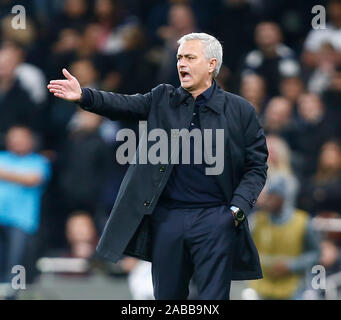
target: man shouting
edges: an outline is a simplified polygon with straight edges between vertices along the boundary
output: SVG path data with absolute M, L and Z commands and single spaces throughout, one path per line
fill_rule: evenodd
M 78 80 L 63 68 L 63 73 L 66 79 L 49 81 L 48 89 L 57 97 L 76 102 L 84 109 L 104 116 L 113 120 L 132 119 L 147 121 L 146 136 L 160 128 L 171 136 L 187 131 L 181 138 L 189 144 L 189 151 L 181 149 L 176 154 L 168 151 L 167 160 L 157 163 L 148 159 L 144 165 L 138 161 L 131 164 L 121 185 L 119 193 L 98 245 L 97 254 L 116 263 L 125 254 L 152 262 L 152 276 L 155 299 L 186 299 L 189 293 L 188 286 L 192 277 L 197 287 L 199 299 L 229 299 L 231 280 L 260 279 L 262 275 L 258 253 L 250 233 L 247 218 L 265 184 L 268 154 L 263 130 L 259 123 L 253 106 L 243 98 L 222 90 L 215 81 L 222 63 L 222 46 L 216 38 L 204 33 L 190 33 L 178 40 L 177 67 L 181 85 L 179 89 L 167 84 L 161 84 L 146 94 L 125 95 L 79 87 Z M 196 144 L 191 134 L 194 130 L 203 132 L 210 129 L 213 134 L 212 143 L 203 144 L 201 161 L 194 161 L 196 153 Z M 206 169 L 211 166 L 207 154 L 222 155 L 222 170 L 208 174 Z M 151 141 L 141 141 L 134 157 L 138 158 L 145 155 L 144 145 L 151 146 Z M 171 150 L 171 139 L 167 139 L 161 150 Z M 219 133 L 223 140 L 218 149 L 215 136 Z M 185 163 L 182 159 L 189 157 L 190 161 Z M 174 163 L 174 157 L 180 160 Z

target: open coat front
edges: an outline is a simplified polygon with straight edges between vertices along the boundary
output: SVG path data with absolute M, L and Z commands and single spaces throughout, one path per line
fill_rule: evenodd
M 239 207 L 248 215 L 253 207 L 265 183 L 267 168 L 267 151 L 266 142 L 263 130 L 259 123 L 253 106 L 244 99 L 238 96 L 224 91 L 217 86 L 206 106 L 200 109 L 201 130 L 212 129 L 213 133 L 213 156 L 216 150 L 214 129 L 224 129 L 224 168 L 222 173 L 215 176 L 225 196 L 227 203 Z M 125 255 L 137 257 L 144 260 L 151 261 L 151 244 L 150 217 L 167 182 L 173 168 L 173 164 L 139 164 L 139 155 L 137 151 L 136 164 L 131 164 L 122 182 L 117 198 L 97 247 L 97 253 L 101 256 L 112 261 L 116 262 Z M 86 105 L 81 101 L 80 105 L 84 109 L 104 116 L 113 120 L 128 119 L 147 120 L 147 135 L 152 129 L 163 128 L 168 133 L 169 155 L 170 151 L 171 129 L 178 129 L 189 128 L 194 108 L 194 99 L 187 91 L 180 87 L 176 89 L 172 85 L 161 84 L 146 94 L 124 95 L 90 89 L 86 89 L 89 100 Z M 236 249 L 233 264 L 233 280 L 241 280 L 262 278 L 262 271 L 260 265 L 258 253 L 250 233 L 247 218 L 237 229 Z M 147 141 L 148 148 L 155 143 L 155 141 Z

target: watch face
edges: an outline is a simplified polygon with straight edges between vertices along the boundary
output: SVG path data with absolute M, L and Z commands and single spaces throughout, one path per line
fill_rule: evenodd
M 244 220 L 244 213 L 243 212 L 239 210 L 236 214 L 236 219 L 240 221 Z

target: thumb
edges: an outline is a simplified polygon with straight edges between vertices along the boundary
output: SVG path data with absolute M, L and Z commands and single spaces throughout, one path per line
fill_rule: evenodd
M 69 80 L 73 79 L 74 78 L 64 67 L 62 71 L 64 76 Z

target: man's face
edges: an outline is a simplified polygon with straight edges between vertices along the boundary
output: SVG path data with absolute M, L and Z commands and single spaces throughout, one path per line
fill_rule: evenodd
M 33 151 L 33 145 L 34 143 L 32 134 L 28 129 L 19 127 L 15 127 L 10 129 L 6 136 L 6 146 L 7 150 L 8 150 L 19 155 L 25 155 Z
M 281 33 L 279 28 L 276 24 L 264 22 L 257 25 L 255 33 L 255 40 L 257 44 L 260 48 L 262 50 L 270 50 L 280 43 L 281 39 Z
M 271 213 L 276 215 L 281 213 L 281 211 L 283 207 L 284 200 L 283 197 L 278 194 L 274 193 L 268 193 L 266 196 L 265 205 L 265 209 L 269 211 Z
M 212 75 L 217 63 L 216 59 L 207 60 L 204 55 L 202 42 L 199 40 L 189 40 L 180 45 L 178 49 L 177 58 L 177 67 L 180 81 L 183 88 L 190 92 L 202 88 L 206 87 L 212 80 Z

